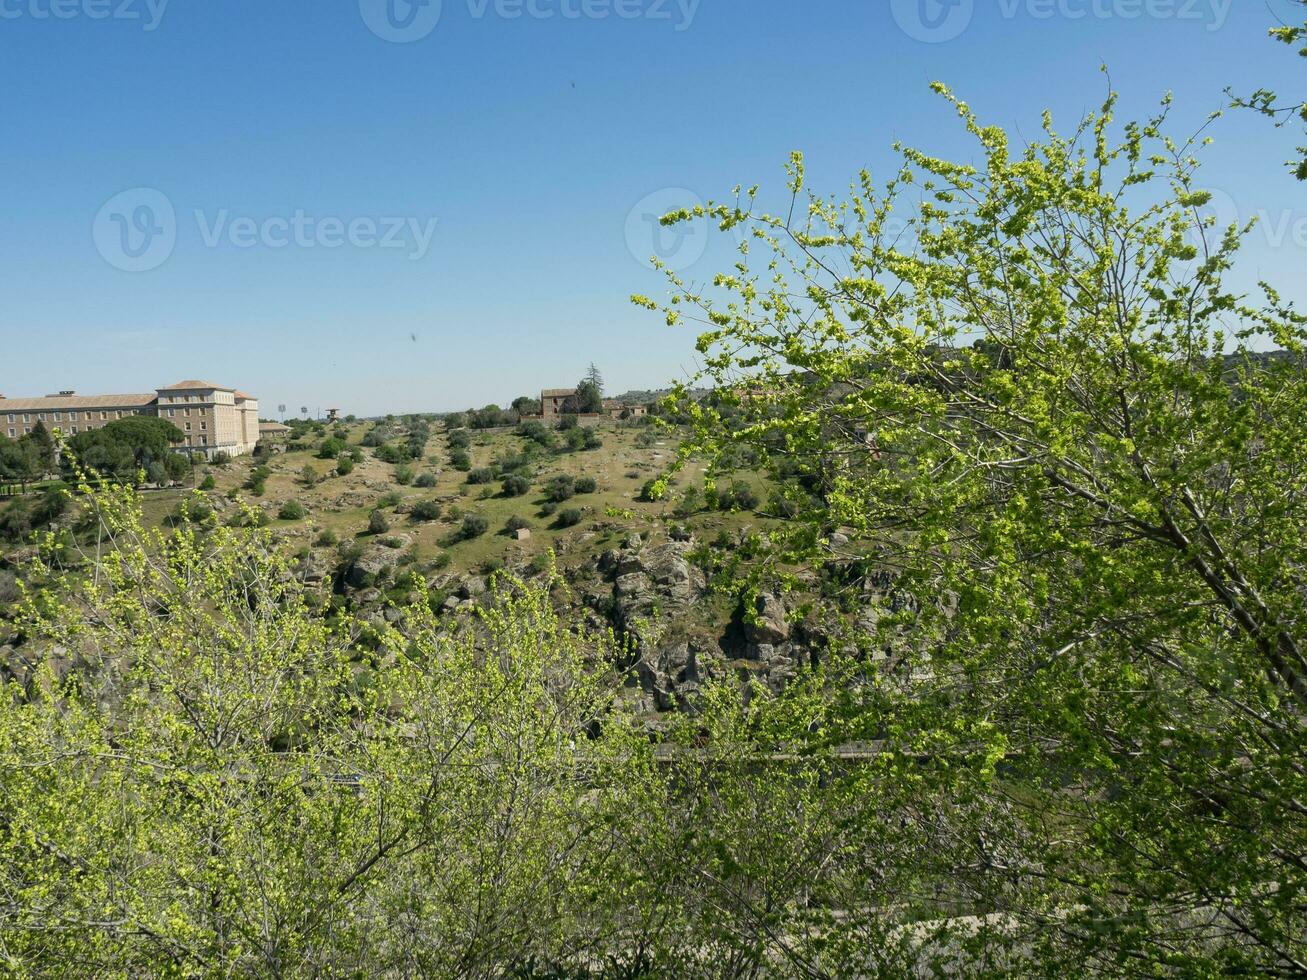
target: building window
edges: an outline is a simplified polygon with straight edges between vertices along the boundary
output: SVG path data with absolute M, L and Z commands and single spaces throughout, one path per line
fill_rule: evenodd
M 107 420 L 108 416 L 107 412 L 101 410 L 100 414 L 100 418 L 103 422 L 103 420 Z
M 16 434 L 16 430 L 11 427 L 8 431 L 8 435 L 11 439 L 15 438 Z M 11 415 L 10 421 L 13 420 Z
M 176 409 L 172 408 L 168 408 L 168 413 L 169 417 L 176 417 Z
M 191 429 L 191 423 L 186 421 L 185 425 L 185 429 L 189 432 Z
M 61 420 L 62 416 L 61 412 L 53 412 L 53 421 L 57 422 Z
M 46 413 L 38 413 L 38 421 L 43 422 L 46 420 Z
M 24 434 L 30 434 L 32 430 L 30 426 L 26 426 L 25 428 L 24 426 Z
M 71 434 L 76 435 L 78 431 L 78 426 L 74 425 L 70 427 Z
M 201 436 L 200 441 L 201 445 L 208 446 L 207 440 L 207 436 Z
M 15 414 L 11 413 L 8 416 L 7 421 L 10 423 L 14 423 L 16 420 Z

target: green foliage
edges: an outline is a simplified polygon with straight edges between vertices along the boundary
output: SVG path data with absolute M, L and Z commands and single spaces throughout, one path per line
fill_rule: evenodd
M 519 497 L 529 493 L 531 486 L 531 481 L 524 476 L 516 474 L 511 474 L 504 478 L 502 484 L 502 491 L 504 496 L 509 497 Z
M 423 500 L 414 503 L 410 511 L 410 515 L 414 521 L 433 521 L 438 520 L 442 512 L 441 504 L 434 500 Z
M 559 474 L 548 481 L 544 488 L 546 499 L 554 503 L 560 503 L 569 499 L 576 493 L 576 479 L 568 474 Z
M 372 511 L 369 516 L 368 528 L 368 532 L 373 535 L 383 535 L 390 531 L 390 524 L 384 512 L 379 509 Z
M 343 454 L 338 457 L 335 469 L 338 476 L 344 477 L 350 475 L 353 471 L 355 467 L 355 462 L 351 456 Z
M 199 489 L 206 491 L 214 490 L 216 486 L 216 482 L 214 476 L 207 473 L 199 485 Z
M 406 463 L 401 463 L 395 467 L 393 475 L 395 480 L 399 485 L 404 486 L 411 484 L 415 476 L 415 472 L 412 466 Z
M 456 471 L 467 472 L 471 470 L 471 457 L 465 450 L 457 449 L 450 452 L 450 461 L 451 465 Z
M 419 488 L 430 489 L 436 485 L 436 478 L 434 474 L 428 472 L 418 475 L 414 481 L 414 486 Z
M 556 525 L 561 528 L 570 528 L 580 523 L 584 516 L 584 512 L 580 509 L 576 508 L 565 508 L 557 513 L 555 520 Z
M 580 494 L 590 494 L 596 492 L 597 488 L 597 481 L 592 476 L 581 476 L 576 478 L 573 485 L 575 493 Z
M 749 595 L 779 566 L 819 565 L 860 617 L 872 684 L 830 688 L 832 715 L 808 746 L 873 739 L 894 758 L 884 789 L 919 787 L 939 823 L 928 862 L 952 898 L 1003 923 L 973 945 L 935 908 L 943 945 L 966 943 L 967 973 L 991 972 L 975 957 L 1007 956 L 1006 974 L 1293 974 L 1307 961 L 1307 934 L 1295 897 L 1307 891 L 1304 752 L 1307 748 L 1307 552 L 1307 494 L 1307 323 L 1271 290 L 1255 305 L 1226 286 L 1243 230 L 1200 224 L 1196 144 L 1163 136 L 1165 116 L 1117 128 L 1114 96 L 1066 137 L 1047 120 L 1042 139 L 1015 141 L 952 101 L 977 146 L 966 164 L 907 149 L 903 169 L 882 188 L 863 173 L 844 202 L 805 194 L 802 158 L 790 164 L 793 207 L 763 214 L 752 195 L 701 211 L 747 244 L 712 292 L 674 282 L 666 319 L 699 316 L 708 325 L 699 342 L 717 398 L 673 397 L 696 433 L 679 458 L 706 454 L 712 480 L 729 473 L 745 447 L 774 477 L 803 487 L 769 548 L 728 553 L 727 575 Z
M 492 483 L 496 480 L 498 475 L 496 469 L 492 467 L 483 467 L 469 471 L 466 478 L 466 482 L 470 485 L 479 485 Z
M 283 503 L 279 509 L 278 515 L 279 519 L 286 520 L 300 520 L 307 516 L 308 512 L 304 505 L 297 500 L 290 500 Z
M 489 527 L 488 522 L 483 516 L 472 514 L 464 517 L 458 533 L 459 538 L 465 540 L 473 539 L 485 534 Z

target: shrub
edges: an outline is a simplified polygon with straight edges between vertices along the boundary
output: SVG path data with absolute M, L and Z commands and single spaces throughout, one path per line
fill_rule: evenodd
M 434 500 L 423 500 L 414 504 L 410 512 L 411 518 L 416 521 L 435 521 L 441 516 L 442 510 L 440 503 Z
M 488 529 L 488 521 L 482 516 L 473 514 L 465 517 L 459 532 L 459 538 L 469 540 L 485 534 Z
M 278 513 L 278 517 L 283 520 L 299 520 L 304 518 L 307 514 L 307 510 L 302 503 L 297 500 L 291 500 L 282 504 Z
M 458 429 L 449 433 L 447 441 L 450 449 L 466 449 L 471 443 L 471 437 L 467 430 L 463 429 Z
M 718 509 L 725 511 L 733 510 L 750 511 L 757 509 L 760 502 L 757 493 L 748 485 L 737 483 L 728 488 L 718 488 L 717 493 Z
M 471 470 L 467 475 L 467 483 L 472 485 L 487 484 L 495 480 L 497 475 L 495 469 L 488 467 L 484 467 Z
M 319 476 L 318 472 L 310 465 L 306 464 L 302 469 L 300 475 L 300 482 L 307 487 L 313 487 L 318 482 Z
M 426 472 L 416 477 L 414 481 L 414 486 L 420 488 L 428 489 L 434 487 L 436 483 L 436 478 L 434 474 Z
M 528 567 L 533 574 L 539 574 L 544 572 L 550 567 L 551 561 L 551 555 L 547 552 L 541 552 L 534 555 L 531 559 Z
M 552 478 L 545 488 L 546 497 L 550 502 L 560 503 L 571 498 L 576 493 L 575 481 L 573 477 L 563 474 Z
M 665 492 L 660 488 L 656 479 L 651 479 L 644 484 L 641 491 L 640 499 L 647 502 L 655 502 L 659 500 L 664 496 Z
M 324 459 L 336 459 L 345 448 L 345 443 L 340 439 L 333 437 L 329 437 L 320 444 L 318 454 L 319 458 Z
M 557 526 L 565 528 L 574 526 L 580 523 L 583 518 L 583 511 L 578 508 L 568 508 L 559 512 L 556 518 L 556 522 Z
M 329 547 L 335 546 L 338 542 L 338 538 L 335 532 L 330 529 L 325 529 L 320 532 L 315 541 L 318 546 Z
M 384 534 L 390 530 L 390 524 L 386 516 L 380 509 L 371 512 L 369 519 L 368 529 L 371 534 L 376 535 Z
M 588 451 L 602 448 L 603 444 L 602 440 L 596 431 L 592 429 L 586 429 L 584 432 L 584 439 L 582 448 Z
M 404 462 L 395 467 L 394 476 L 395 481 L 401 485 L 408 485 L 414 480 L 414 471 L 412 467 Z
M 393 490 L 387 492 L 378 499 L 377 504 L 377 508 L 394 508 L 401 502 L 402 498 L 398 492 Z
M 563 431 L 572 430 L 577 428 L 579 424 L 576 414 L 567 413 L 560 416 L 559 429 Z
M 451 452 L 450 457 L 451 466 L 458 471 L 466 472 L 471 469 L 471 457 L 464 449 L 458 449 Z
M 224 467 L 231 463 L 231 457 L 229 453 L 225 451 L 220 451 L 215 453 L 210 461 L 213 466 Z
M 480 572 L 484 575 L 489 576 L 501 571 L 504 567 L 504 561 L 502 557 L 494 556 L 484 560 L 479 567 Z
M 337 461 L 336 470 L 337 474 L 342 477 L 347 476 L 352 473 L 355 467 L 355 462 L 351 456 L 343 455 Z
M 504 496 L 509 497 L 519 497 L 528 493 L 530 489 L 530 482 L 526 477 L 515 474 L 507 477 L 503 480 L 502 488 Z
M 207 474 L 200 484 L 200 489 L 207 491 L 215 489 L 216 482 L 212 474 Z
M 532 526 L 530 521 L 526 518 L 520 515 L 515 514 L 509 517 L 505 525 L 505 530 L 511 534 L 518 530 L 530 528 Z
M 597 482 L 594 477 L 586 476 L 576 478 L 574 485 L 575 492 L 578 494 L 590 494 L 595 492 L 597 488 Z

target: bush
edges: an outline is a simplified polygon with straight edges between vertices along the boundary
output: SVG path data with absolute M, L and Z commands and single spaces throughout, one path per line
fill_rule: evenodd
M 318 456 L 322 459 L 336 459 L 342 451 L 346 448 L 344 442 L 337 438 L 331 437 L 324 440 L 319 447 Z
M 479 569 L 482 574 L 486 576 L 492 575 L 502 570 L 505 564 L 503 558 L 495 556 L 486 559 L 480 564 Z
M 528 493 L 530 489 L 530 482 L 526 477 L 514 474 L 505 478 L 502 485 L 503 495 L 507 497 L 519 497 Z
M 436 483 L 436 478 L 434 474 L 430 473 L 422 473 L 414 480 L 414 486 L 419 488 L 428 489 L 434 487 Z
M 532 526 L 530 521 L 521 515 L 515 514 L 509 517 L 505 525 L 505 530 L 511 534 L 522 529 L 528 529 Z
M 467 430 L 463 429 L 458 429 L 449 433 L 447 441 L 450 449 L 466 449 L 471 443 L 471 437 Z
M 397 483 L 401 485 L 408 485 L 414 480 L 414 471 L 412 467 L 405 463 L 395 466 L 394 478 Z
M 546 498 L 551 502 L 560 503 L 569 499 L 576 493 L 575 481 L 573 477 L 564 474 L 553 477 L 545 487 Z
M 212 474 L 207 474 L 200 484 L 200 489 L 207 491 L 215 489 L 216 482 Z
M 744 511 L 751 511 L 756 510 L 760 502 L 758 495 L 749 485 L 736 483 L 729 488 L 718 488 L 717 493 L 718 509 L 725 511 L 737 510 Z
M 566 431 L 576 429 L 579 424 L 577 416 L 573 413 L 564 414 L 560 417 L 559 428 L 562 431 Z
M 347 455 L 342 455 L 337 459 L 336 470 L 337 476 L 347 476 L 352 473 L 355 467 L 355 463 L 351 456 Z
M 330 529 L 325 529 L 320 532 L 315 541 L 318 546 L 327 547 L 335 546 L 338 542 L 338 538 L 335 532 Z
M 597 482 L 594 477 L 586 476 L 576 478 L 574 485 L 575 492 L 578 494 L 590 494 L 595 492 L 597 488 Z
M 373 510 L 369 517 L 368 532 L 374 535 L 386 534 L 390 529 L 390 524 L 385 514 L 380 510 Z
M 497 476 L 496 471 L 492 468 L 484 467 L 469 471 L 466 480 L 468 484 L 472 485 L 487 484 L 493 482 Z
M 302 503 L 297 500 L 291 500 L 282 504 L 278 513 L 278 517 L 283 520 L 299 520 L 307 516 L 307 510 Z
M 471 457 L 465 450 L 459 449 L 452 452 L 450 456 L 451 467 L 459 471 L 466 472 L 471 469 Z
M 213 466 L 224 467 L 230 464 L 232 459 L 229 453 L 225 451 L 220 451 L 215 453 L 210 461 Z
M 315 486 L 319 478 L 318 472 L 310 465 L 306 464 L 302 469 L 300 475 L 300 481 L 304 486 L 309 487 Z
M 640 496 L 641 500 L 647 502 L 655 502 L 663 498 L 665 491 L 661 490 L 656 479 L 650 479 L 643 485 Z
M 414 504 L 410 512 L 411 518 L 416 521 L 435 521 L 441 516 L 442 510 L 440 503 L 434 500 L 423 500 Z
M 556 520 L 557 526 L 563 528 L 572 527 L 580 523 L 583 518 L 583 511 L 577 508 L 567 508 L 558 513 Z
M 488 529 L 488 521 L 482 516 L 473 514 L 465 517 L 459 531 L 459 537 L 464 540 L 473 539 L 485 534 Z

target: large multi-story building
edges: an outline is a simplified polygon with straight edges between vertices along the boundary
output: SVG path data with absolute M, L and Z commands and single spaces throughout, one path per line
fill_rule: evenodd
M 155 416 L 167 419 L 183 432 L 185 440 L 177 446 L 178 451 L 198 452 L 210 457 L 221 451 L 234 456 L 252 452 L 259 438 L 258 403 L 256 399 L 233 388 L 198 380 L 184 380 L 150 393 L 84 396 L 70 390 L 38 398 L 7 398 L 0 394 L 0 431 L 14 439 L 30 432 L 38 422 L 51 430 L 57 428 L 69 435 L 103 426 L 111 421 L 133 415 Z

